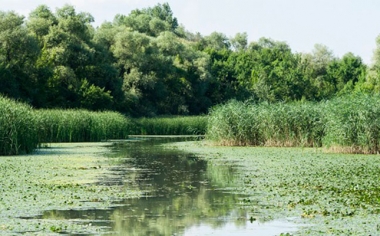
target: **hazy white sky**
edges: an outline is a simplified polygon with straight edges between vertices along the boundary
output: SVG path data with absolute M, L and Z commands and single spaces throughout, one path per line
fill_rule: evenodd
M 0 10 L 5 11 L 13 10 L 25 16 L 39 5 L 44 4 L 50 7 L 52 11 L 66 3 L 73 5 L 78 12 L 88 12 L 94 16 L 96 26 L 105 21 L 112 21 L 114 16 L 119 13 L 127 15 L 132 9 L 149 7 L 159 3 L 168 2 L 180 24 L 184 25 L 186 29 L 192 32 L 199 32 L 203 35 L 207 35 L 214 31 L 222 32 L 228 36 L 233 36 L 239 32 L 247 32 L 250 41 L 255 41 L 262 37 L 267 37 L 288 43 L 294 52 L 311 52 L 316 43 L 325 45 L 333 51 L 336 56 L 341 56 L 348 52 L 361 56 L 366 63 L 370 63 L 376 45 L 375 41 L 380 32 L 380 0 L 374 0 L 185 0 L 166 0 L 161 1 L 153 0 L 0 0 Z

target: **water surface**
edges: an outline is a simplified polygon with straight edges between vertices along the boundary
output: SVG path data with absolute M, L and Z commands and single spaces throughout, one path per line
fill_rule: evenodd
M 179 140 L 155 139 L 149 139 L 130 142 L 117 142 L 113 147 L 113 153 L 110 157 L 110 161 L 115 161 L 115 165 L 111 168 L 112 174 L 99 177 L 98 185 L 120 185 L 125 192 L 131 189 L 138 189 L 144 192 L 140 199 L 126 199 L 116 203 L 115 207 L 105 209 L 67 210 L 54 210 L 44 212 L 41 218 L 50 220 L 54 219 L 76 221 L 80 224 L 94 225 L 99 226 L 101 230 L 98 234 L 121 235 L 255 235 L 278 235 L 284 232 L 291 232 L 297 229 L 295 225 L 286 220 L 261 223 L 252 218 L 252 212 L 247 212 L 243 203 L 244 196 L 234 193 L 234 179 L 238 176 L 236 168 L 230 162 L 223 165 L 215 165 L 193 154 L 163 148 L 160 144 L 166 142 Z M 72 234 L 76 232 L 65 232 Z

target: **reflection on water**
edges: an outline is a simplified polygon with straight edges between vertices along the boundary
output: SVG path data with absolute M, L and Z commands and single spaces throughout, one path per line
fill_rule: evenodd
M 138 142 L 121 142 L 114 145 L 116 156 L 112 160 L 119 160 L 114 168 L 112 176 L 103 176 L 97 184 L 114 185 L 123 185 L 126 189 L 137 188 L 146 192 L 140 199 L 127 199 L 118 203 L 118 207 L 106 209 L 52 211 L 44 212 L 42 219 L 59 219 L 82 220 L 104 228 L 107 234 L 114 235 L 252 235 L 277 235 L 283 232 L 293 231 L 294 227 L 278 223 L 273 228 L 273 225 L 265 226 L 247 220 L 248 216 L 243 207 L 239 206 L 241 196 L 225 191 L 222 187 L 232 186 L 234 175 L 234 166 L 212 165 L 193 155 L 165 149 L 154 144 L 164 141 L 149 140 Z M 264 230 L 269 227 L 272 231 Z M 261 230 L 266 233 L 261 234 Z
M 285 232 L 293 232 L 297 230 L 297 228 L 295 225 L 291 224 L 287 221 L 272 221 L 264 223 L 255 222 L 249 223 L 242 225 L 237 225 L 233 223 L 229 222 L 220 227 L 216 228 L 206 224 L 196 225 L 198 226 L 193 226 L 186 230 L 183 236 L 191 236 L 200 235 L 205 236 L 214 235 L 223 236 L 234 235 L 243 236 L 278 235 Z

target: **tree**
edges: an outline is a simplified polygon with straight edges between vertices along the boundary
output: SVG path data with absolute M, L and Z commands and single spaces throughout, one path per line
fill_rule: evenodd
M 347 53 L 340 59 L 336 60 L 329 64 L 327 72 L 330 75 L 334 78 L 335 93 L 345 93 L 350 92 L 354 89 L 355 85 L 359 82 L 363 82 L 365 78 L 366 67 L 359 56 L 356 56 L 352 53 Z
M 81 107 L 92 110 L 108 110 L 112 107 L 113 99 L 113 98 L 110 91 L 105 91 L 105 89 L 94 85 L 95 84 L 90 84 L 87 80 L 83 80 L 80 88 L 81 96 Z
M 305 84 L 298 67 L 299 59 L 298 55 L 294 55 L 289 47 L 286 43 L 274 41 L 266 38 L 261 38 L 258 42 L 250 45 L 250 49 L 254 55 L 254 63 L 252 67 L 250 81 L 250 89 L 259 100 L 272 102 L 277 101 L 289 101 L 302 99 L 304 94 Z
M 245 33 L 238 33 L 234 36 L 236 37 L 231 38 L 230 41 L 233 48 L 233 49 L 237 51 L 246 50 L 248 46 L 248 37 L 247 33 L 243 32 Z
M 46 5 L 40 5 L 34 10 L 29 14 L 29 18 L 27 22 L 27 27 L 29 31 L 36 35 L 36 36 L 40 42 L 40 47 L 43 47 L 43 37 L 48 34 L 51 26 L 56 25 L 58 24 L 58 20 Z
M 182 34 L 176 29 L 180 26 L 178 24 L 177 18 L 175 18 L 169 4 L 166 3 L 162 4 L 158 4 L 153 7 L 140 10 L 140 9 L 133 10 L 128 16 L 117 14 L 114 20 L 114 24 L 118 26 L 122 25 L 128 27 L 133 31 L 137 31 L 148 35 L 157 37 L 161 32 L 169 31 L 177 34 L 177 36 Z
M 231 45 L 229 40 L 226 35 L 222 34 L 224 33 L 213 32 L 208 36 L 204 37 L 204 42 L 206 46 L 217 50 L 227 49 L 231 49 L 230 48 Z
M 324 45 L 316 44 L 311 54 L 303 54 L 301 62 L 303 64 L 302 67 L 304 69 L 303 74 L 310 83 L 311 89 L 309 89 L 308 98 L 314 100 L 319 100 L 331 98 L 335 93 L 336 91 L 334 78 L 330 72 L 329 74 L 329 68 L 330 64 L 336 63 L 337 58 L 334 57 L 332 51 L 325 46 Z
M 0 82 L 3 86 L 0 86 L 0 93 L 6 94 L 7 96 L 34 103 L 33 101 L 38 93 L 38 88 L 36 88 L 36 72 L 34 68 L 39 52 L 37 41 L 33 36 L 29 34 L 24 24 L 24 17 L 12 12 L 0 12 Z
M 86 88 L 99 92 L 103 89 L 106 94 L 111 94 L 111 90 L 117 91 L 117 84 L 122 84 L 117 82 L 117 73 L 115 69 L 112 65 L 113 61 L 107 53 L 107 45 L 101 43 L 94 42 L 94 29 L 91 24 L 94 19 L 90 14 L 81 12 L 77 13 L 73 6 L 66 5 L 56 10 L 58 11 L 53 15 L 46 6 L 41 6 L 31 13 L 29 22 L 30 30 L 36 34 L 40 40 L 40 45 L 42 45 L 42 52 L 39 59 L 39 65 L 43 65 L 50 68 L 52 72 L 49 76 L 46 83 L 49 92 L 46 106 L 51 107 L 79 107 L 83 105 L 94 108 L 97 103 L 94 99 L 85 99 L 89 96 L 83 96 L 83 89 Z M 90 84 L 83 87 L 81 81 L 85 81 Z M 87 104 L 93 100 L 95 104 Z M 118 98 L 118 92 L 114 93 Z
M 380 92 L 380 34 L 376 39 L 376 47 L 372 60 L 372 65 L 369 66 L 366 73 L 365 80 L 360 82 L 356 87 L 355 89 L 360 91 L 371 92 Z

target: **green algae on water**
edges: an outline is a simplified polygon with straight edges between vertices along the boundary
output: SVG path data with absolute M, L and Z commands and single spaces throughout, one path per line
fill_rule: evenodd
M 46 234 L 54 232 L 89 233 L 94 234 L 100 232 L 103 228 L 81 222 L 58 220 L 44 220 L 39 217 L 43 211 L 58 209 L 62 210 L 72 209 L 108 208 L 113 206 L 115 201 L 128 198 L 140 196 L 141 192 L 137 189 L 126 189 L 122 186 L 112 185 L 98 185 L 99 178 L 112 174 L 109 170 L 112 166 L 112 161 L 106 157 L 111 152 L 108 147 L 111 143 L 103 143 L 75 143 L 49 144 L 47 148 L 38 149 L 34 154 L 10 157 L 0 156 L 0 234 L 10 234 L 30 232 L 31 233 Z

